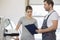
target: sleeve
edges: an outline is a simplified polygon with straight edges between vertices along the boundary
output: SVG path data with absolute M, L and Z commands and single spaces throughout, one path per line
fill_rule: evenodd
M 38 28 L 37 20 L 35 18 L 35 23 L 34 23 Z
M 51 16 L 51 20 L 58 20 L 59 17 L 57 13 L 55 11 Z
M 18 25 L 21 25 L 22 23 L 23 18 L 21 17 L 18 22 Z

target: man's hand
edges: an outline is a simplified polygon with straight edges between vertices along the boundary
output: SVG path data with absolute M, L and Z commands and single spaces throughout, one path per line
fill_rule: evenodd
M 42 33 L 42 29 L 37 29 L 39 30 L 35 30 L 37 31 L 35 32 Z

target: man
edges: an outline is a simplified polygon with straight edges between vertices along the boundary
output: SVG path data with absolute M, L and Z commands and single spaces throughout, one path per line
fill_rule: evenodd
M 38 30 L 36 30 L 36 32 L 41 33 L 42 33 L 42 40 L 56 40 L 56 34 L 55 34 L 58 24 L 58 16 L 57 12 L 53 9 L 54 4 L 53 0 L 44 0 L 44 7 L 47 12 L 48 10 L 48 15 L 46 15 L 44 21 L 42 25 L 42 28 Z

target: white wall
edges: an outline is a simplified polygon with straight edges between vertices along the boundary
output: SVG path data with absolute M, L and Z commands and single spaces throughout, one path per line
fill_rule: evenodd
M 2 16 L 6 17 L 10 19 L 16 24 L 18 21 L 20 17 L 24 15 L 25 7 L 25 0 L 0 0 L 0 16 Z
M 43 4 L 43 1 L 45 0 L 30 0 L 30 4 Z M 55 4 L 60 4 L 60 0 L 53 0 Z

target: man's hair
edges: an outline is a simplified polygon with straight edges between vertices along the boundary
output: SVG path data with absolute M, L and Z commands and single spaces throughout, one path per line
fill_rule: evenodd
M 32 7 L 30 6 L 26 6 L 25 12 L 26 11 L 29 9 L 32 10 Z
M 43 1 L 48 3 L 49 6 L 51 4 L 53 8 L 54 4 L 53 0 L 45 0 Z

